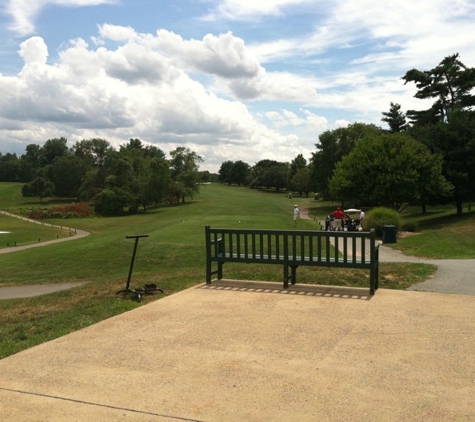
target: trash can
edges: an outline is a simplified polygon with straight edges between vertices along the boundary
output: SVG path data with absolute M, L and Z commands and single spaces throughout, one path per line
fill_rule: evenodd
M 390 243 L 397 243 L 396 238 L 396 226 L 392 225 L 384 225 L 383 228 L 383 234 L 382 241 L 383 239 L 383 244 Z

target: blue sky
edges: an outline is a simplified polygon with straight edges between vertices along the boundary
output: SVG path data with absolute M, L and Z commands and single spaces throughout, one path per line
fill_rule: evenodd
M 224 160 L 242 160 L 252 165 L 263 158 L 289 162 L 299 154 L 309 159 L 322 132 L 357 122 L 374 123 L 382 126 L 381 113 L 388 110 L 390 102 L 400 103 L 403 110 L 425 108 L 428 104 L 413 98 L 415 87 L 403 84 L 401 77 L 413 67 L 423 70 L 434 68 L 445 56 L 458 53 L 464 65 L 475 67 L 475 0 L 423 0 L 415 1 L 341 0 L 337 1 L 297 0 L 4 0 L 0 6 L 0 152 L 23 154 L 28 143 L 42 144 L 48 139 L 65 136 L 71 145 L 82 139 L 103 138 L 116 147 L 134 138 L 156 145 L 167 153 L 179 146 L 189 147 L 204 159 L 200 169 L 217 171 Z

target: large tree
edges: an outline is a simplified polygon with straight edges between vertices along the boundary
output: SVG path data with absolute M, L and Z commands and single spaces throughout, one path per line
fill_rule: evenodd
M 237 160 L 239 161 L 234 162 L 232 174 L 232 181 L 239 186 L 244 185 L 246 184 L 249 177 L 250 171 L 250 165 L 246 163 L 241 160 Z
M 319 141 L 316 145 L 317 150 L 312 156 L 310 164 L 310 168 L 315 192 L 317 192 L 324 198 L 330 199 L 329 182 L 332 177 L 336 165 L 343 157 L 351 152 L 358 140 L 371 133 L 379 134 L 383 131 L 374 125 L 370 125 L 361 123 L 355 123 L 344 128 L 340 128 L 322 133 L 319 137 Z
M 179 147 L 170 152 L 171 160 L 170 159 L 171 180 L 177 183 L 173 186 L 177 186 L 181 185 L 183 188 L 181 195 L 181 201 L 185 203 L 185 197 L 189 197 L 193 198 L 194 194 L 199 192 L 199 184 L 200 178 L 199 169 L 199 165 L 203 160 L 197 153 L 185 147 Z
M 312 189 L 313 184 L 311 175 L 309 167 L 304 167 L 297 170 L 297 171 L 291 179 L 290 184 L 293 190 L 298 192 L 301 197 L 303 193 L 308 197 L 309 193 Z
M 69 149 L 67 145 L 67 139 L 63 137 L 60 138 L 48 139 L 40 149 L 40 166 L 44 167 L 53 163 L 55 160 L 68 155 L 69 153 Z
M 0 152 L 0 181 L 9 182 L 15 182 L 19 181 L 20 173 L 20 161 L 16 154 L 8 153 L 4 155 Z
M 435 101 L 429 109 L 418 111 L 410 110 L 406 113 L 411 120 L 410 131 L 412 135 L 425 144 L 433 151 L 442 154 L 444 174 L 454 187 L 452 199 L 456 206 L 457 214 L 462 214 L 464 201 L 473 201 L 475 197 L 475 115 L 473 109 L 475 105 L 475 97 L 473 93 L 475 86 L 475 68 L 468 68 L 459 59 L 459 55 L 455 54 L 444 58 L 440 64 L 431 70 L 425 71 L 414 69 L 407 72 L 403 78 L 405 83 L 414 82 L 418 90 L 414 97 L 422 99 L 434 99 Z
M 250 170 L 250 166 L 246 163 L 240 160 L 235 162 L 227 160 L 223 162 L 219 170 L 219 179 L 222 183 L 226 183 L 229 185 L 233 184 L 237 184 L 238 186 L 245 185 L 249 176 Z
M 229 160 L 227 160 L 222 163 L 219 170 L 219 179 L 221 183 L 226 183 L 229 185 L 231 185 L 233 178 L 233 172 L 234 162 Z
M 274 160 L 264 159 L 256 163 L 251 170 L 251 180 L 250 187 L 253 188 L 268 188 L 266 189 L 274 188 L 278 191 L 286 187 L 289 164 L 288 163 L 278 162 Z
M 442 175 L 442 162 L 440 156 L 432 154 L 429 149 L 406 133 L 397 134 L 384 134 L 368 136 L 357 142 L 353 151 L 342 159 L 337 165 L 333 176 L 330 182 L 330 190 L 334 197 L 348 204 L 357 206 L 368 205 L 374 206 L 378 205 L 390 207 L 400 211 L 408 204 L 425 204 L 429 198 L 444 196 L 449 194 L 451 186 Z
M 73 147 L 74 154 L 79 158 L 81 158 L 88 166 L 92 167 L 96 166 L 101 167 L 105 165 L 108 157 L 111 153 L 113 149 L 108 141 L 100 138 L 92 138 L 94 139 L 82 140 L 77 142 Z
M 446 123 L 450 120 L 452 112 L 470 109 L 475 105 L 475 96 L 471 93 L 475 87 L 475 68 L 467 68 L 459 59 L 459 53 L 446 57 L 434 68 L 427 71 L 423 71 L 416 69 L 409 70 L 402 78 L 406 84 L 410 82 L 415 83 L 418 90 L 414 97 L 421 99 L 436 99 L 430 108 L 422 111 L 409 110 L 406 115 L 411 118 L 412 124 L 425 124 L 429 123 L 442 122 Z
M 137 194 L 138 198 L 138 202 L 142 205 L 145 213 L 148 205 L 158 205 L 164 200 L 170 181 L 170 174 L 168 162 L 162 158 L 153 158 L 145 157 L 146 164 L 146 170 L 142 172 L 138 180 L 138 190 Z
M 30 182 L 23 185 L 22 190 L 22 195 L 25 197 L 38 197 L 42 203 L 43 198 L 53 196 L 54 187 L 53 182 L 49 180 L 44 169 L 40 169 L 38 172 L 36 177 Z
M 298 154 L 291 162 L 289 167 L 288 178 L 287 186 L 289 190 L 297 190 L 293 184 L 292 185 L 292 180 L 299 170 L 303 169 L 307 167 L 307 161 L 303 156 L 302 154 Z
M 51 180 L 54 185 L 54 195 L 60 197 L 73 197 L 79 199 L 79 190 L 87 170 L 87 166 L 83 160 L 73 155 L 69 155 L 56 159 L 50 167 Z

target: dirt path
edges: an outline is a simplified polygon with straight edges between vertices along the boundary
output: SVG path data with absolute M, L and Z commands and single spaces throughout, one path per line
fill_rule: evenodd
M 301 219 L 305 219 L 310 220 L 311 218 L 308 213 L 308 208 L 303 208 L 301 209 L 300 210 L 300 217 Z

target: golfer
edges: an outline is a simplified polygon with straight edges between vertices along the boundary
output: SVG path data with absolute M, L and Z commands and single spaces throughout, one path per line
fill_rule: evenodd
M 293 217 L 294 225 L 295 226 L 297 226 L 297 221 L 299 217 L 300 212 L 297 205 L 294 205 Z

